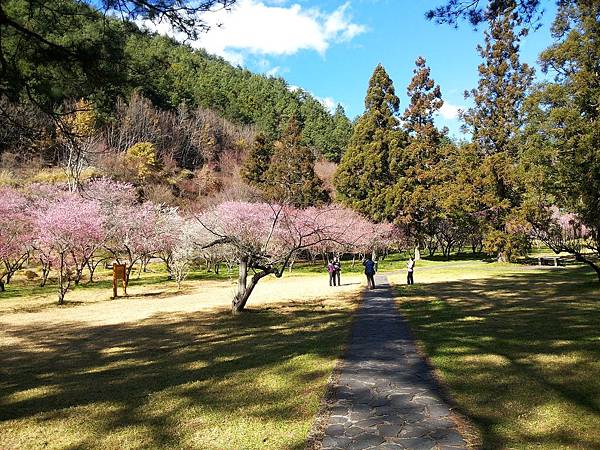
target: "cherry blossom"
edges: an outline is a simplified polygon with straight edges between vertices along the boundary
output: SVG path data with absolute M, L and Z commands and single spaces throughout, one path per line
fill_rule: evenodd
M 0 261 L 2 265 L 0 269 L 0 292 L 4 290 L 5 282 L 9 283 L 11 278 L 16 271 L 20 269 L 27 258 L 31 249 L 32 223 L 28 207 L 28 201 L 26 197 L 16 189 L 8 187 L 1 187 L 0 192 Z

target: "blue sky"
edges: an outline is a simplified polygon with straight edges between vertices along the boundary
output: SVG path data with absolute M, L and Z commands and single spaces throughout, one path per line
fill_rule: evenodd
M 484 39 L 482 30 L 476 31 L 466 24 L 457 29 L 444 25 L 437 25 L 424 19 L 424 13 L 428 8 L 443 4 L 444 0 L 239 0 L 233 11 L 212 13 L 207 20 L 223 25 L 205 35 L 192 45 L 204 48 L 252 71 L 284 77 L 290 85 L 301 87 L 321 99 L 327 105 L 342 104 L 351 119 L 364 111 L 364 97 L 369 79 L 376 65 L 382 63 L 392 78 L 403 109 L 407 106 L 406 87 L 411 78 L 415 59 L 419 56 L 425 57 L 431 69 L 432 77 L 440 84 L 446 105 L 438 120 L 439 125 L 448 126 L 452 135 L 460 137 L 460 122 L 456 116 L 456 109 L 467 106 L 462 92 L 477 85 L 477 69 L 480 59 L 475 46 Z M 545 0 L 546 12 L 542 28 L 528 36 L 522 44 L 522 60 L 535 65 L 539 52 L 551 43 L 549 23 L 554 14 L 554 1 Z

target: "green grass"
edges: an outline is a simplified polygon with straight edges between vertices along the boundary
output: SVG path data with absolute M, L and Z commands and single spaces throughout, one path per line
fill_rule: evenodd
M 263 307 L 235 317 L 225 311 L 161 315 L 141 322 L 102 326 L 39 324 L 16 328 L 8 334 L 20 342 L 0 343 L 0 449 L 60 448 L 77 449 L 95 448 L 110 449 L 164 448 L 233 449 L 302 449 L 324 392 L 327 380 L 346 342 L 355 299 L 348 297 L 334 300 L 301 302 Z
M 467 261 L 460 261 L 432 270 L 416 270 L 415 277 L 419 284 L 411 287 L 398 286 L 398 304 L 421 344 L 446 384 L 459 409 L 478 429 L 481 449 L 523 448 L 559 449 L 564 448 L 600 449 L 600 285 L 587 267 L 573 265 L 559 269 L 530 270 L 516 265 Z

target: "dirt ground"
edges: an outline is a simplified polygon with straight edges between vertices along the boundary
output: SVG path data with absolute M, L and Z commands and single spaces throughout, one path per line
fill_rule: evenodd
M 48 306 L 40 310 L 10 312 L 0 311 L 0 345 L 16 345 L 15 329 L 38 324 L 41 328 L 51 324 L 58 328 L 62 325 L 76 324 L 85 326 L 122 324 L 140 321 L 159 314 L 172 313 L 182 313 L 214 309 L 228 309 L 236 287 L 234 281 L 189 281 L 184 284 L 181 292 L 174 292 L 159 285 L 149 285 L 134 286 L 129 289 L 130 297 L 99 301 L 74 303 L 60 307 L 56 305 Z M 326 275 L 286 275 L 281 278 L 270 277 L 262 280 L 257 286 L 248 303 L 247 308 L 273 303 L 312 300 L 326 297 L 330 294 L 340 294 L 360 291 L 363 284 L 363 277 L 356 275 L 345 275 L 340 287 L 329 287 Z M 24 304 L 28 299 L 20 299 Z

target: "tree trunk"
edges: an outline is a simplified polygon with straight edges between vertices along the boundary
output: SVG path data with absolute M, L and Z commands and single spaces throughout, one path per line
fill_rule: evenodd
M 83 276 L 83 268 L 85 267 L 81 266 L 82 267 L 77 266 L 76 271 L 75 280 L 74 278 L 75 285 L 79 285 L 81 280 Z
M 94 277 L 95 271 L 98 266 L 99 263 L 100 265 L 101 260 L 98 262 L 94 264 L 92 260 L 88 260 L 87 264 L 89 275 L 88 281 L 89 283 L 93 283 L 94 281 Z
M 40 285 L 40 287 L 44 287 L 46 285 L 50 271 L 50 266 L 48 265 L 49 266 L 44 265 L 43 267 L 42 265 L 42 279 Z
M 241 312 L 244 308 L 249 296 L 247 285 L 248 265 L 248 261 L 245 257 L 239 260 L 238 268 L 239 266 L 238 283 L 237 292 L 232 302 L 232 312 L 235 314 Z
M 60 256 L 59 273 L 59 277 L 58 282 L 59 286 L 58 295 L 58 304 L 61 305 L 64 303 L 64 299 L 66 292 L 63 288 L 64 281 L 65 275 L 64 259 L 64 255 L 62 253 Z
M 5 285 L 4 281 L 0 280 L 0 292 L 5 292 Z
M 244 258 L 239 261 L 238 290 L 232 301 L 232 313 L 235 314 L 242 313 L 249 298 L 259 280 L 272 272 L 262 271 L 254 274 L 251 279 L 249 285 L 247 284 L 248 268 L 248 259 Z
M 13 273 L 9 272 L 6 275 L 6 280 L 5 284 L 10 284 L 11 278 L 12 280 Z
M 174 276 L 173 269 L 170 261 L 170 257 L 166 256 L 168 257 L 163 257 L 159 258 L 164 262 L 167 273 L 167 280 L 169 281 L 173 280 Z
M 420 247 L 421 246 L 417 245 L 414 250 L 414 257 L 415 261 L 417 261 L 421 259 Z

